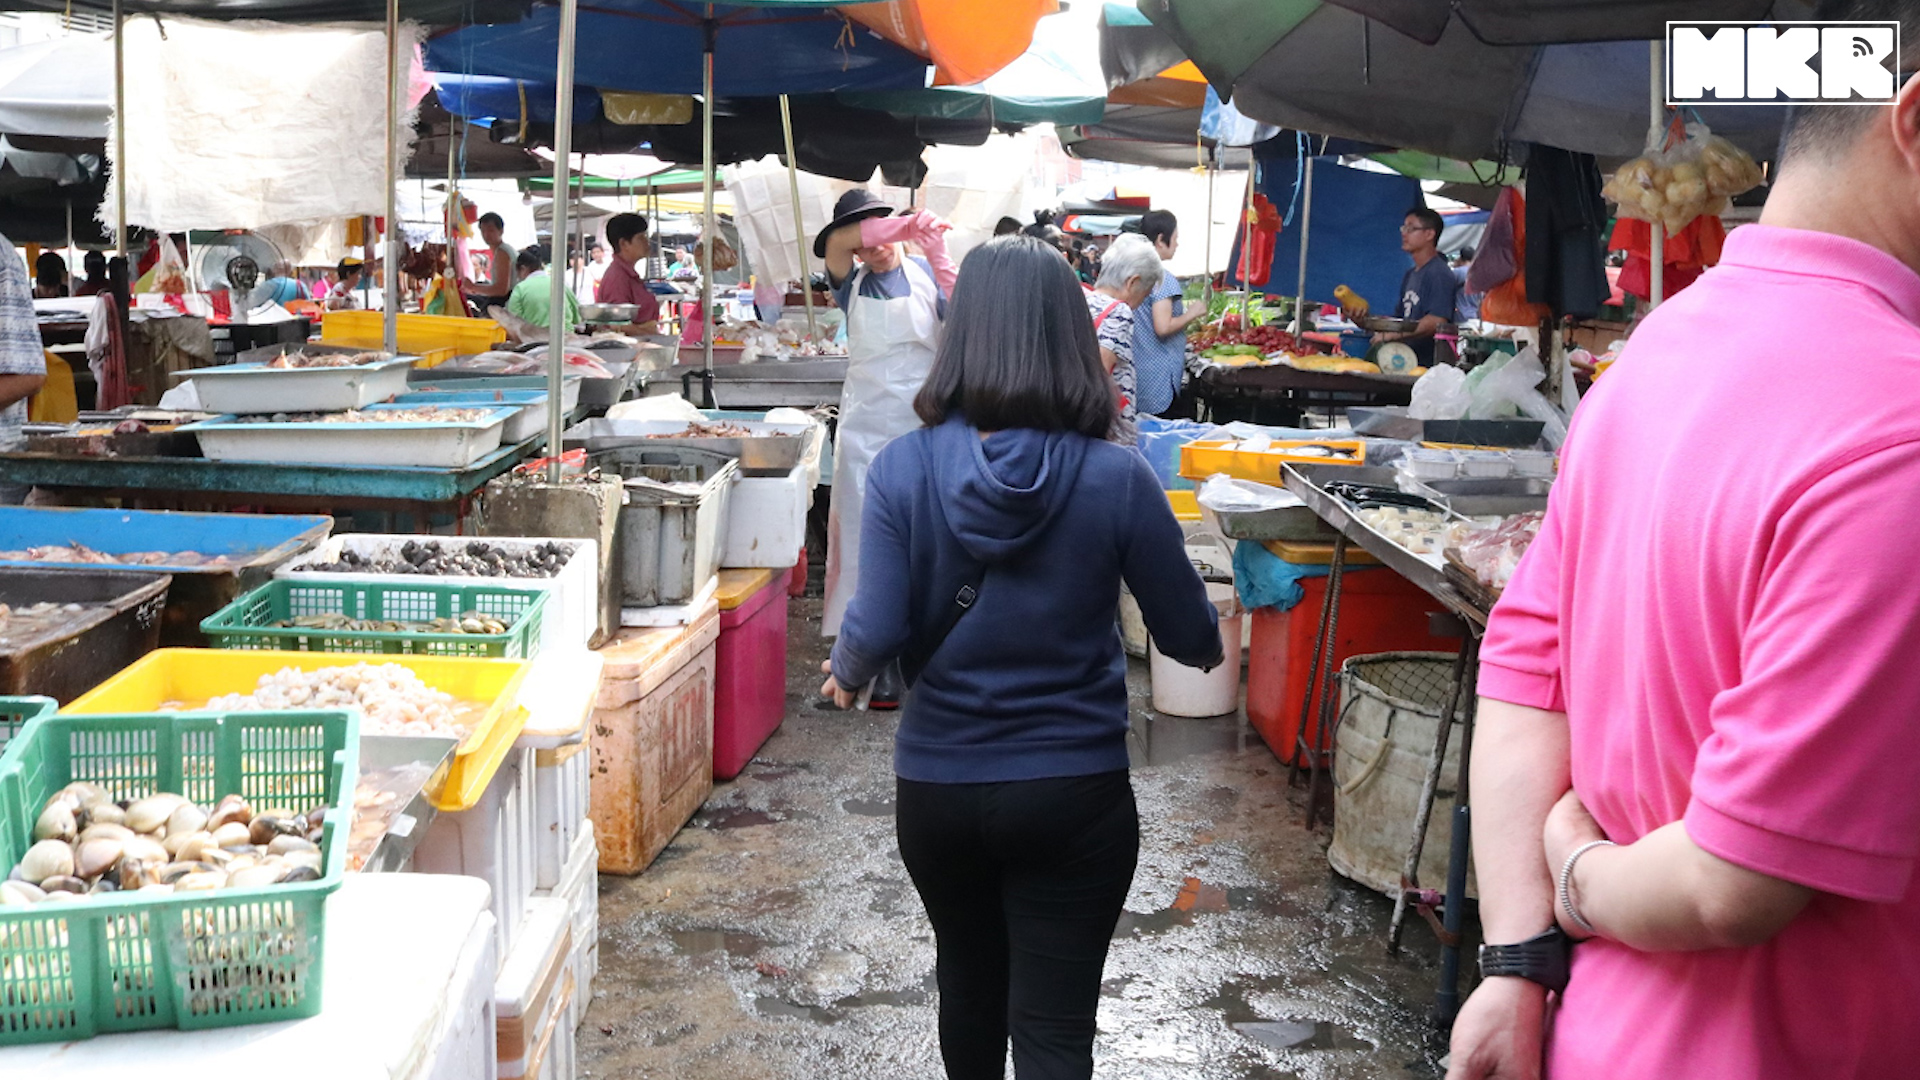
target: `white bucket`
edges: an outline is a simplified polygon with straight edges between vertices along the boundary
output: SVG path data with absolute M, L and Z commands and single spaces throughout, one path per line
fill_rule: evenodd
M 1228 658 L 1222 665 L 1206 672 L 1179 664 L 1167 657 L 1149 641 L 1149 659 L 1153 707 L 1157 712 L 1180 717 L 1210 717 L 1233 713 L 1238 709 L 1241 669 L 1238 653 L 1243 639 L 1241 611 L 1233 584 L 1208 582 L 1205 586 L 1209 598 L 1220 613 L 1219 627 L 1223 643 L 1232 643 L 1232 649 L 1222 648 Z

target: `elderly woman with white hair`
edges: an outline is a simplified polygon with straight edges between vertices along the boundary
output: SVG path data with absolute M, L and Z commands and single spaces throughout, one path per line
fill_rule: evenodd
M 1163 264 L 1152 244 L 1142 236 L 1128 233 L 1117 238 L 1103 256 L 1101 273 L 1094 287 L 1084 293 L 1099 342 L 1101 361 L 1114 380 L 1118 391 L 1119 410 L 1108 440 L 1131 447 L 1137 443 L 1136 412 L 1136 377 L 1132 352 L 1135 313 L 1162 279 Z

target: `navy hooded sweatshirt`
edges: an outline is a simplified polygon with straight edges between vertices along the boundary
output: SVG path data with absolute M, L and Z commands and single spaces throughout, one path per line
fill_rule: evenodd
M 935 653 L 904 702 L 895 748 L 895 772 L 903 779 L 940 783 L 994 782 L 1089 775 L 1127 768 L 1128 700 L 1116 612 L 1123 578 L 1136 598 L 1158 649 L 1190 667 L 1224 662 L 1216 612 L 1185 552 L 1182 532 L 1149 465 L 1131 449 L 1072 433 L 1015 429 L 985 437 L 957 418 L 897 438 L 877 456 L 868 473 L 857 586 L 832 654 L 832 673 L 843 687 L 863 686 L 891 661 L 931 638 L 958 592 L 982 564 L 988 568 L 976 602 Z

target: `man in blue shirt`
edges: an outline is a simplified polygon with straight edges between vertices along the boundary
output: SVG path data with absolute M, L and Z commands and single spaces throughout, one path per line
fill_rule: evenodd
M 1417 207 L 1406 212 L 1400 231 L 1402 249 L 1413 259 L 1413 265 L 1403 276 L 1397 306 L 1397 317 L 1418 323 L 1411 331 L 1373 334 L 1373 342 L 1403 341 L 1413 349 L 1421 366 L 1430 367 L 1437 361 L 1450 362 L 1454 359 L 1452 347 L 1436 349 L 1435 333 L 1444 329 L 1450 330 L 1456 319 L 1456 302 L 1459 285 L 1447 261 L 1439 255 L 1437 244 L 1443 227 L 1439 213 L 1424 207 Z

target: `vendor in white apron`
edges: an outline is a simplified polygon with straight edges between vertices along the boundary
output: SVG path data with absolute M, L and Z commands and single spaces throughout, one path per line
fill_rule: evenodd
M 868 467 L 886 443 L 921 426 L 912 404 L 931 368 L 955 271 L 942 238 L 948 225 L 925 211 L 900 217 L 870 192 L 859 188 L 846 192 L 836 204 L 834 221 L 814 240 L 814 254 L 824 260 L 838 304 L 845 312 L 849 359 L 840 406 L 828 531 L 824 636 L 835 637 L 857 581 L 860 529 Z M 916 244 L 926 257 L 907 257 L 902 246 L 907 240 Z

